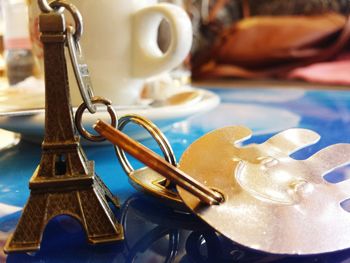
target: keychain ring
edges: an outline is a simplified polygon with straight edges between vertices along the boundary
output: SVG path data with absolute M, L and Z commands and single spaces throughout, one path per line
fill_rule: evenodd
M 75 23 L 75 27 L 74 38 L 77 43 L 80 39 L 83 33 L 83 20 L 82 16 L 80 12 L 76 6 L 63 0 L 55 0 L 49 4 L 49 6 L 54 12 L 55 8 L 59 8 L 57 12 L 60 12 L 61 8 L 66 9 L 67 9 L 72 16 Z M 47 2 L 44 0 L 39 0 L 39 2 L 45 1 L 47 5 Z M 43 7 L 46 8 L 48 7 Z
M 147 119 L 137 115 L 132 114 L 126 115 L 122 117 L 118 120 L 118 128 L 121 132 L 128 122 L 132 122 L 144 128 L 153 138 L 159 146 L 163 154 L 166 161 L 175 166 L 177 165 L 176 159 L 170 144 L 167 139 L 157 126 Z M 116 154 L 125 172 L 129 175 L 135 170 L 131 165 L 126 156 L 124 151 L 117 146 L 113 146 L 115 147 Z
M 38 5 L 41 11 L 45 13 L 56 12 L 61 13 L 59 12 L 63 12 L 64 8 L 65 7 L 62 7 L 57 10 L 56 10 L 50 6 L 52 3 L 53 2 L 49 3 L 48 4 L 47 0 L 38 0 Z M 56 1 L 58 0 L 55 0 L 52 2 Z
M 84 112 L 87 108 L 87 105 L 83 102 L 78 108 L 76 111 L 75 116 L 75 124 L 77 129 L 81 135 L 81 136 L 90 141 L 97 142 L 101 142 L 105 140 L 105 138 L 99 135 L 96 135 L 92 134 L 85 129 L 82 124 L 82 117 L 84 113 Z M 117 115 L 112 106 L 112 104 L 110 100 L 100 97 L 95 97 L 91 100 L 92 104 L 102 104 L 106 106 L 111 119 L 111 125 L 116 128 L 118 121 L 116 115 L 117 117 Z

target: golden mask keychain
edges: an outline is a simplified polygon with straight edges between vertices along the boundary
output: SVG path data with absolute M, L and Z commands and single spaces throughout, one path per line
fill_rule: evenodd
M 217 206 L 204 206 L 195 197 L 178 186 L 179 193 L 185 203 L 191 210 L 215 229 L 232 240 L 248 247 L 272 253 L 291 254 L 312 254 L 329 252 L 344 249 L 350 247 L 350 214 L 341 207 L 340 203 L 349 198 L 350 188 L 350 182 L 346 181 L 336 184 L 327 183 L 323 176 L 334 169 L 350 162 L 350 144 L 336 144 L 323 149 L 305 160 L 295 160 L 288 155 L 319 140 L 319 136 L 310 130 L 296 129 L 288 130 L 276 135 L 266 142 L 260 145 L 250 145 L 240 148 L 236 144 L 247 139 L 251 136 L 251 131 L 244 127 L 228 127 L 219 129 L 204 136 L 192 144 L 184 153 L 178 167 L 195 179 L 223 193 L 225 201 Z
M 239 143 L 248 139 L 252 133 L 248 128 L 239 126 L 221 128 L 205 135 L 193 143 L 184 153 L 180 160 L 178 168 L 170 167 L 168 171 L 159 168 L 159 158 L 150 156 L 139 158 L 144 154 L 142 146 L 111 126 L 100 121 L 94 127 L 103 136 L 173 182 L 171 175 L 172 171 L 179 170 L 191 177 L 191 182 L 198 182 L 206 191 L 194 192 L 192 188 L 186 190 L 176 182 L 178 192 L 186 206 L 217 231 L 230 239 L 247 247 L 271 253 L 303 255 L 330 252 L 350 247 L 350 214 L 341 207 L 340 203 L 349 198 L 350 182 L 346 181 L 336 184 L 325 182 L 323 176 L 338 167 L 350 163 L 350 144 L 336 144 L 323 149 L 305 160 L 296 160 L 288 156 L 298 150 L 315 143 L 321 138 L 313 131 L 302 129 L 290 129 L 273 136 L 264 143 L 238 147 Z M 209 202 L 203 201 L 201 194 L 208 197 Z M 183 180 L 182 175 L 177 173 L 179 182 Z

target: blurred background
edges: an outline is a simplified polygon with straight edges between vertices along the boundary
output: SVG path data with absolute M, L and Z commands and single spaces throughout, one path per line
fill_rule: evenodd
M 298 0 L 203 0 L 185 0 L 181 1 L 168 1 L 180 5 L 186 9 L 190 15 L 193 23 L 194 39 L 192 51 L 186 66 L 191 70 L 193 80 L 200 81 L 211 79 L 219 80 L 256 79 L 302 80 L 308 82 L 323 84 L 348 86 L 350 82 L 349 74 L 346 73 L 350 67 L 349 48 L 350 27 L 348 19 L 350 8 L 350 1 L 340 0 L 312 0 L 308 1 Z
M 350 34 L 350 23 L 348 19 L 350 8 L 350 1 L 344 0 L 281 0 L 167 0 L 161 2 L 170 2 L 178 5 L 186 9 L 192 19 L 194 34 L 193 46 L 188 59 L 168 76 L 152 79 L 144 85 L 159 86 L 162 81 L 168 85 L 170 81 L 177 86 L 186 84 L 192 80 L 198 82 L 210 80 L 247 80 L 275 79 L 288 81 L 295 80 L 322 84 L 348 86 L 350 82 L 350 77 L 347 72 L 350 67 L 349 42 Z M 9 84 L 13 86 L 32 76 L 38 78 L 43 77 L 31 51 L 33 41 L 31 41 L 28 26 L 28 0 L 0 0 L 0 73 L 3 77 L 2 86 Z M 160 27 L 159 42 L 160 48 L 165 51 L 169 43 L 169 32 L 167 23 L 163 22 Z

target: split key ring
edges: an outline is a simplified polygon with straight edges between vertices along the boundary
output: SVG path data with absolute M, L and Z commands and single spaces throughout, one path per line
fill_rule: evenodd
M 95 135 L 86 130 L 83 126 L 82 121 L 82 117 L 85 111 L 88 107 L 87 107 L 86 103 L 82 103 L 78 108 L 76 111 L 75 116 L 75 124 L 77 129 L 81 136 L 90 141 L 96 142 L 100 142 L 105 140 L 105 138 L 104 137 L 99 135 Z M 106 106 L 111 119 L 111 125 L 116 128 L 118 124 L 117 115 L 114 109 L 110 100 L 100 97 L 93 97 L 91 101 L 93 105 L 97 104 L 101 104 Z

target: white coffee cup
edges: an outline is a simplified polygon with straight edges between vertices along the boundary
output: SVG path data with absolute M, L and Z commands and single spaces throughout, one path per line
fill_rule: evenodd
M 84 31 L 81 41 L 82 50 L 88 65 L 95 95 L 105 97 L 111 100 L 114 104 L 123 105 L 135 103 L 139 98 L 144 79 L 170 70 L 180 64 L 189 52 L 192 41 L 192 30 L 190 20 L 184 10 L 175 5 L 162 3 L 158 5 L 157 0 L 67 0 L 78 8 L 83 17 Z M 37 18 L 40 12 L 36 0 L 29 0 L 31 34 L 34 41 L 34 52 L 38 58 L 42 60 L 42 52 L 37 29 Z M 168 50 L 164 54 L 160 50 L 157 43 L 158 28 L 162 19 L 166 19 L 170 25 L 171 38 Z M 82 101 L 70 63 L 69 56 L 67 56 L 69 77 L 73 105 L 79 105 Z

